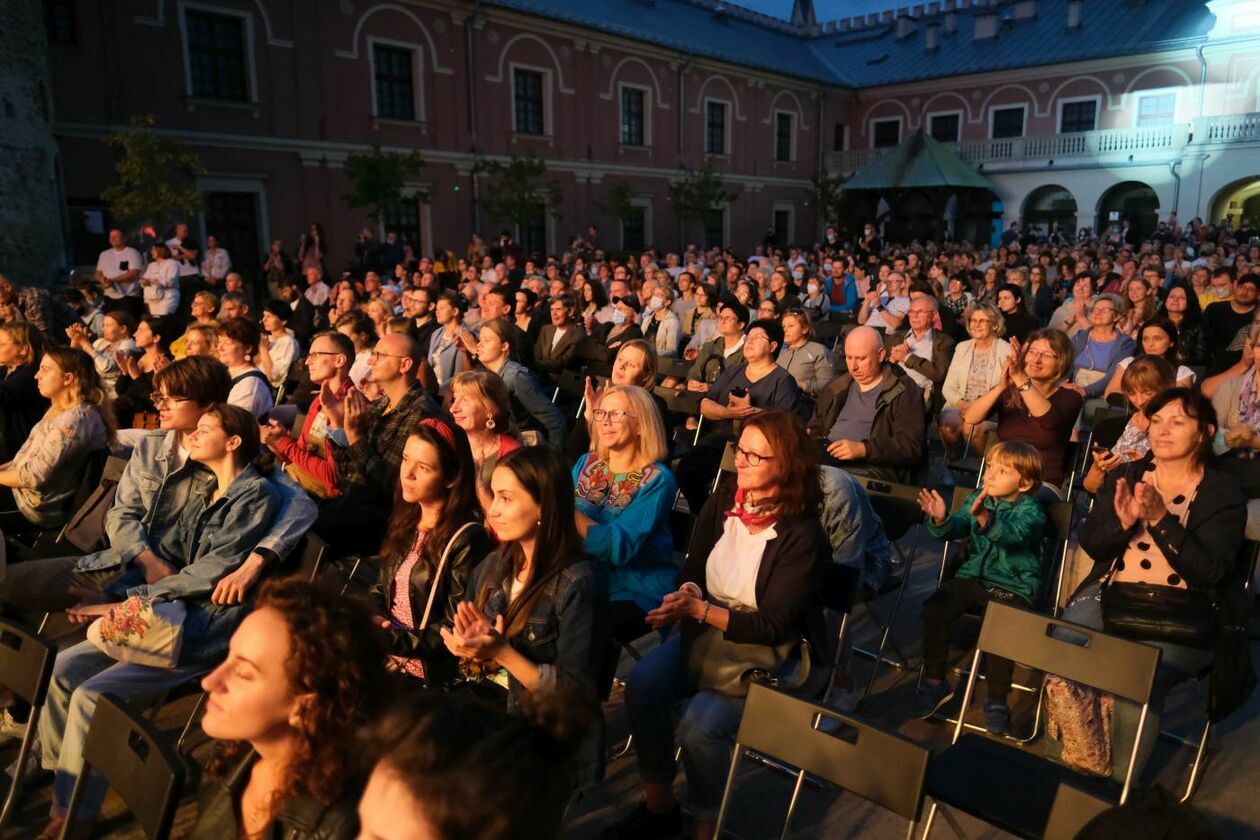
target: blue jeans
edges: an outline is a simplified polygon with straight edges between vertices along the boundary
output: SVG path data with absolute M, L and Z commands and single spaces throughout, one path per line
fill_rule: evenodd
M 1169 643 L 1145 642 L 1160 649 L 1161 655 L 1150 699 L 1148 714 L 1135 760 L 1134 783 L 1140 783 L 1142 771 L 1158 740 L 1165 700 L 1169 692 L 1178 685 L 1192 678 L 1211 663 L 1213 652 Z M 1116 697 L 1112 727 L 1113 778 L 1122 782 L 1132 752 L 1141 710 L 1141 705 Z M 1081 590 L 1068 605 L 1061 616 L 1063 620 L 1100 630 L 1104 627 L 1099 584 L 1095 583 Z
M 688 805 L 696 819 L 715 820 L 720 806 L 734 740 L 742 715 L 744 700 L 707 692 L 694 693 L 687 679 L 679 632 L 675 631 L 668 639 L 637 663 L 626 681 L 625 698 L 630 731 L 635 739 L 639 774 L 644 783 L 672 786 L 676 774 L 674 710 L 678 703 L 687 701 L 677 728 L 677 737 L 681 744 L 683 765 L 687 780 Z

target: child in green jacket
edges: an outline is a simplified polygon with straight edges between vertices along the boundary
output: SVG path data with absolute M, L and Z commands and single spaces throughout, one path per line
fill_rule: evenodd
M 996 600 L 1022 607 L 1031 607 L 1039 591 L 1043 574 L 1041 552 L 1046 516 L 1034 493 L 1041 482 L 1042 463 L 1039 451 L 1027 443 L 1001 442 L 989 449 L 982 488 L 972 493 L 958 512 L 948 515 L 947 505 L 938 493 L 924 489 L 919 496 L 920 507 L 930 519 L 929 530 L 935 537 L 947 540 L 970 539 L 970 553 L 955 575 L 924 603 L 924 673 L 911 712 L 917 718 L 930 718 L 953 697 L 953 690 L 945 680 L 950 625 L 969 610 L 985 608 L 988 602 Z M 985 705 L 986 728 L 995 735 L 1010 734 L 1010 710 L 1006 699 L 1010 690 L 1013 662 L 986 654 L 985 661 L 988 700 Z

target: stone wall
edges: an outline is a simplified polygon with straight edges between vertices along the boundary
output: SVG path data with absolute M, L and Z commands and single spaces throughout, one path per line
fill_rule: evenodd
M 5 0 L 0 3 L 0 31 L 4 33 L 4 48 L 0 50 L 0 271 L 19 284 L 48 285 L 65 262 L 63 213 L 57 174 L 57 147 L 53 134 L 48 45 L 41 0 Z

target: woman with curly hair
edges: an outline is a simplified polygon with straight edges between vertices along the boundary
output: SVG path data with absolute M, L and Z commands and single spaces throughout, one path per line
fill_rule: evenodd
M 374 717 L 385 694 L 384 654 L 367 616 L 346 599 L 296 578 L 270 582 L 262 589 L 254 611 L 244 619 L 231 640 L 227 659 L 201 681 L 208 696 L 202 727 L 207 734 L 225 743 L 207 769 L 212 780 L 204 788 L 193 838 L 284 836 L 290 840 L 355 838 L 359 829 L 355 808 L 366 768 L 359 766 L 354 732 Z

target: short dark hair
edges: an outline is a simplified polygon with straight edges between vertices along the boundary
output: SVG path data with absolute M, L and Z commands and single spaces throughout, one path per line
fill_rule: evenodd
M 265 313 L 269 313 L 283 322 L 287 323 L 293 315 L 293 311 L 287 302 L 273 299 L 266 302 L 263 307 Z
M 746 326 L 749 322 L 749 312 L 748 307 L 732 297 L 727 297 L 722 300 L 723 307 L 733 312 L 741 326 Z
M 783 329 L 780 321 L 775 319 L 761 318 L 754 321 L 748 325 L 746 333 L 750 333 L 755 329 L 760 329 L 764 331 L 767 337 L 775 346 L 776 350 L 782 348 L 784 337 Z
M 506 286 L 500 285 L 496 285 L 488 289 L 486 294 L 498 297 L 504 305 L 513 308 L 515 304 L 514 293 Z
M 438 296 L 437 301 L 445 301 L 458 312 L 461 316 L 467 312 L 469 305 L 467 298 L 461 293 L 452 290 L 448 290 L 443 292 Z
M 244 345 L 251 355 L 256 353 L 261 339 L 261 328 L 259 324 L 250 319 L 242 317 L 226 318 L 219 324 L 218 331 L 220 335 Z
M 192 400 L 202 407 L 227 401 L 232 386 L 231 377 L 226 367 L 217 359 L 207 356 L 189 356 L 173 362 L 153 375 L 154 391 L 165 390 L 169 396 Z
M 343 354 L 347 358 L 347 367 L 355 361 L 356 353 L 353 343 L 349 337 L 342 333 L 336 330 L 324 330 L 312 337 L 311 344 L 312 348 L 315 341 L 322 338 L 332 342 L 335 348 L 337 353 Z
M 126 329 L 128 335 L 133 335 L 138 324 L 135 316 L 126 310 L 118 309 L 112 309 L 104 313 L 104 317 L 108 317 L 112 319 L 120 326 Z
M 1214 437 L 1218 426 L 1218 418 L 1213 403 L 1196 388 L 1174 387 L 1160 392 L 1147 404 L 1143 412 L 1148 420 L 1172 402 L 1179 402 L 1186 415 L 1196 421 L 1201 435 L 1201 442 L 1195 453 L 1195 459 L 1200 465 L 1212 457 Z

